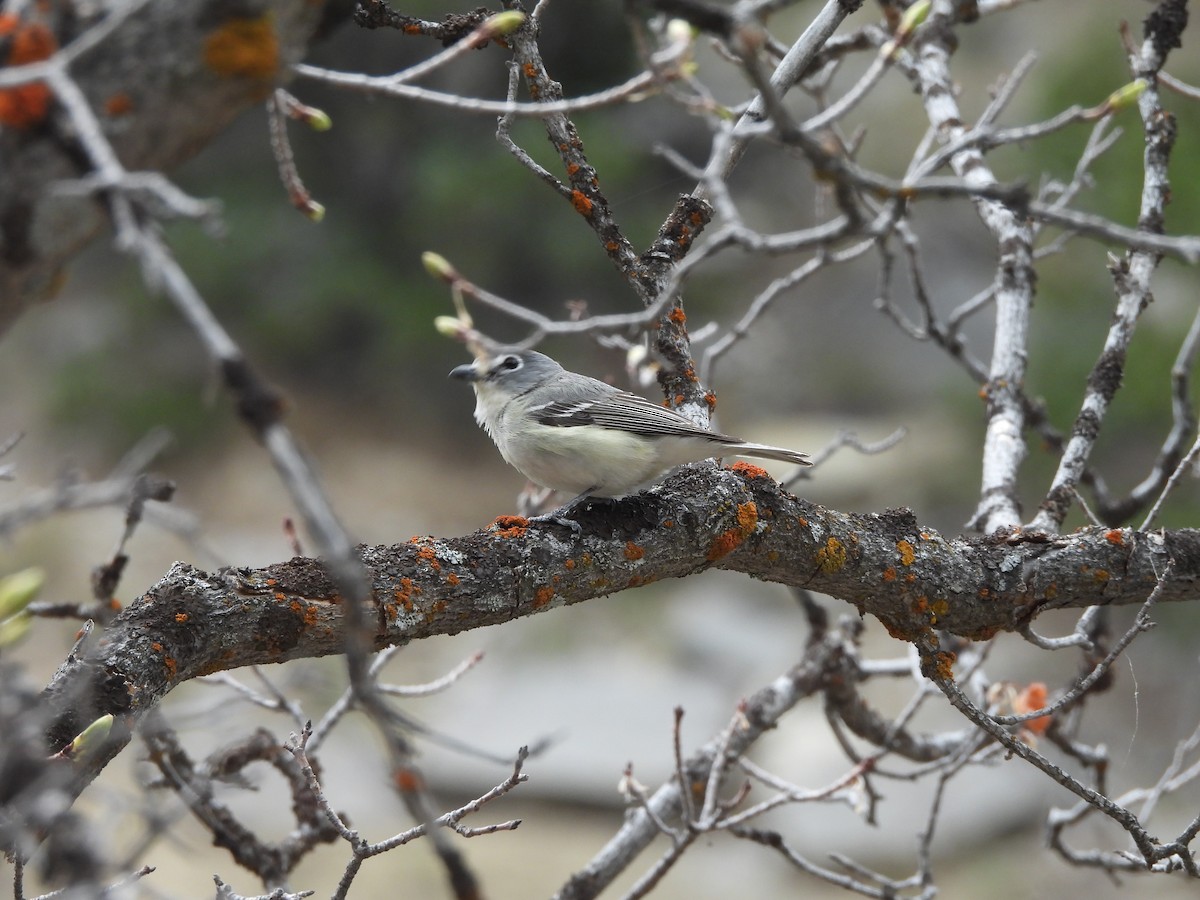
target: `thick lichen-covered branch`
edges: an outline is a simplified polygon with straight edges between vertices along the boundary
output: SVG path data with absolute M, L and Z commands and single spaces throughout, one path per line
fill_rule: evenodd
M 482 531 L 456 538 L 417 537 L 405 544 L 358 548 L 372 587 L 367 615 L 376 648 L 483 627 L 712 568 L 726 569 L 784 585 L 801 586 L 845 600 L 878 619 L 900 640 L 923 641 L 937 629 L 977 640 L 1021 629 L 1046 609 L 1142 603 L 1172 560 L 1172 578 L 1162 586 L 1162 601 L 1195 599 L 1200 569 L 1200 530 L 1140 533 L 1125 529 L 1090 528 L 1063 536 L 1016 532 L 1006 537 L 949 539 L 921 525 L 907 509 L 868 514 L 838 512 L 792 496 L 757 468 L 740 462 L 730 469 L 704 465 L 687 468 L 654 491 L 579 513 L 579 535 L 559 524 L 504 517 Z M 298 558 L 259 569 L 229 569 L 207 574 L 181 562 L 116 618 L 99 644 L 65 663 L 47 689 L 46 700 L 55 706 L 49 744 L 62 746 L 99 715 L 111 713 L 133 724 L 177 685 L 196 676 L 246 666 L 343 652 L 344 601 L 320 561 Z

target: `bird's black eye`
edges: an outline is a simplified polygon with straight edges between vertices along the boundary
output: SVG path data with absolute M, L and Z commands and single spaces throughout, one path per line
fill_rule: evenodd
M 510 371 L 518 369 L 522 365 L 520 358 L 514 355 L 509 355 L 502 360 L 497 368 L 500 370 L 505 370 Z

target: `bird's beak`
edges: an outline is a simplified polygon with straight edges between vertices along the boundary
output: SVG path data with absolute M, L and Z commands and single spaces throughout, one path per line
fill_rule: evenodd
M 480 377 L 474 364 L 465 364 L 454 368 L 447 377 L 474 382 L 478 381 Z

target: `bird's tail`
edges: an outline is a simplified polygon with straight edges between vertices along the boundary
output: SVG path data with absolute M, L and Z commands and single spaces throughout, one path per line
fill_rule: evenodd
M 806 453 L 772 446 L 748 442 L 738 442 L 729 446 L 730 455 L 734 455 L 775 460 L 802 466 L 809 466 L 813 464 Z

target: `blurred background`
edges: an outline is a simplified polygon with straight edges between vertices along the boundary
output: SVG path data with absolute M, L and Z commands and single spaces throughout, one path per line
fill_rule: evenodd
M 252 113 L 172 176 L 189 193 L 222 201 L 224 234 L 215 238 L 193 224 L 172 225 L 168 238 L 206 300 L 253 361 L 290 397 L 290 424 L 316 460 L 343 522 L 365 544 L 467 533 L 514 509 L 521 482 L 474 423 L 471 391 L 444 378 L 466 352 L 433 332 L 433 317 L 452 312 L 447 290 L 424 274 L 419 254 L 433 249 L 484 288 L 559 318 L 578 300 L 596 314 L 637 308 L 583 220 L 494 141 L 495 118 L 342 92 L 301 80 L 292 92 L 333 116 L 332 132 L 290 131 L 301 175 L 328 215 L 316 226 L 291 208 L 274 170 L 264 114 Z M 387 670 L 398 683 L 431 680 L 479 649 L 486 659 L 445 694 L 404 704 L 407 712 L 447 734 L 502 755 L 549 735 L 553 747 L 527 766 L 531 781 L 469 823 L 522 817 L 520 830 L 463 845 L 492 897 L 545 897 L 600 848 L 623 820 L 617 783 L 627 762 L 651 789 L 670 775 L 672 708 L 685 708 L 685 751 L 703 744 L 727 722 L 737 702 L 794 664 L 806 639 L 803 619 L 786 590 L 719 572 L 404 649 Z M 5 507 L 65 477 L 101 478 L 150 431 L 167 428 L 174 440 L 151 468 L 177 481 L 175 507 L 195 517 L 203 542 L 185 541 L 148 522 L 135 536 L 120 598 L 129 603 L 179 558 L 203 567 L 265 564 L 291 556 L 282 521 L 294 513 L 265 455 L 239 422 L 193 334 L 103 237 L 77 262 L 61 295 L 26 314 L 0 341 L 0 439 L 23 431 L 0 502 Z M 881 261 L 874 255 L 825 271 L 781 298 L 717 368 L 720 428 L 746 438 L 815 452 L 845 428 L 872 442 L 904 426 L 907 437 L 880 457 L 842 451 L 796 491 L 828 507 L 865 511 L 904 506 L 945 535 L 961 534 L 977 500 L 983 416 L 977 385 L 945 354 L 906 335 L 875 308 Z M 1119 884 L 1098 873 L 1072 870 L 1040 848 L 1046 809 L 1072 802 L 1017 760 L 964 772 L 950 785 L 935 846 L 935 871 L 945 897 L 1034 897 L 1069 888 L 1095 896 L 1183 897 L 1186 886 L 1164 879 Z M 1117 26 L 1125 18 L 1136 34 L 1151 5 L 1140 0 L 1027 4 L 962 28 L 954 68 L 967 120 L 984 110 L 996 81 L 1031 50 L 1039 59 L 1000 122 L 1010 125 L 1042 120 L 1073 104 L 1093 106 L 1131 79 Z M 1095 740 L 1109 743 L 1113 791 L 1152 783 L 1200 715 L 1195 684 L 1198 630 L 1194 610 L 1158 608 L 1159 629 L 1134 644 L 1111 692 L 1090 708 Z M 659 143 L 701 164 L 709 147 L 706 124 L 662 98 L 574 117 L 605 194 L 635 247 L 645 248 L 678 195 L 695 185 L 653 152 Z M 1103 245 L 1080 239 L 1040 263 L 1027 388 L 1068 432 L 1109 323 L 1114 297 Z M 1115 492 L 1143 479 L 1170 425 L 1170 368 L 1196 308 L 1197 270 L 1164 260 L 1094 459 Z M 818 863 L 836 850 L 897 877 L 909 872 L 932 797 L 927 785 L 889 782 L 878 828 L 840 806 L 785 809 L 768 822 Z M 639 65 L 619 0 L 549 6 L 541 43 L 549 73 L 574 97 L 622 82 Z M 49 574 L 43 600 L 86 601 L 92 568 L 112 555 L 124 518 L 117 509 L 64 515 L 26 529 L 0 548 L 0 573 L 38 564 Z M 821 896 L 824 889 L 763 849 L 720 836 L 688 853 L 655 894 L 664 898 Z M 943 315 L 992 282 L 996 249 L 968 204 L 924 200 L 913 211 L 932 301 Z M 830 216 L 832 206 L 802 161 L 775 147 L 754 146 L 731 181 L 746 222 L 765 230 L 799 229 Z M 372 733 L 351 716 L 323 756 L 330 795 L 373 840 L 409 825 L 383 783 L 382 753 Z M 719 255 L 694 273 L 684 298 L 691 328 L 732 326 L 758 291 L 803 260 L 733 254 Z M 259 890 L 181 811 L 179 824 L 143 857 L 161 869 L 138 887 L 147 896 L 207 896 L 214 871 L 246 895 Z M 893 71 L 849 120 L 866 128 L 859 163 L 900 178 L 927 125 L 913 86 Z M 233 741 L 261 722 L 282 736 L 293 728 L 212 685 L 184 684 L 162 708 L 196 756 Z M 760 764 L 806 787 L 821 787 L 849 768 L 814 702 L 800 707 L 753 755 Z M 1134 109 L 1116 117 L 1126 135 L 1092 167 L 1095 184 L 1074 206 L 1134 224 L 1141 182 L 1141 127 Z M 346 25 L 312 50 L 313 64 L 385 74 L 432 54 L 434 42 Z M 1178 118 L 1167 232 L 1200 232 L 1200 104 L 1164 91 L 1164 103 Z M 1070 179 L 1091 127 L 1080 125 L 988 158 L 1002 180 Z M 421 845 L 366 863 L 356 896 L 441 896 L 441 874 Z M 136 743 L 86 795 L 118 845 L 139 834 Z M 449 808 L 506 777 L 507 771 L 428 744 L 421 761 Z M 263 670 L 316 719 L 345 687 L 341 663 L 324 659 Z M 1079 664 L 1003 636 L 988 669 L 994 678 L 1063 684 Z M 469 55 L 424 84 L 470 96 L 503 98 L 507 55 L 495 46 Z M 47 679 L 74 641 L 75 625 L 42 621 L 20 652 L 34 681 Z M 281 786 L 265 772 L 257 795 L 230 790 L 229 803 L 270 834 L 290 821 Z M 623 355 L 579 339 L 543 347 L 572 368 L 623 383 Z M 699 77 L 729 105 L 749 97 L 744 78 L 700 41 Z M 340 847 L 319 852 L 297 872 L 293 887 L 331 891 L 347 855 Z M 1027 514 L 1035 510 L 1057 461 L 1034 441 L 1022 474 Z M 553 172 L 559 169 L 539 123 L 520 121 L 513 137 Z M 1161 525 L 1195 525 L 1198 494 L 1190 479 L 1163 513 Z M 821 6 L 811 0 L 775 17 L 774 34 L 795 36 Z M 1184 48 L 1167 68 L 1184 82 L 1200 83 L 1200 57 Z M 481 328 L 503 340 L 525 336 L 513 323 L 475 309 Z M 1122 846 L 1116 831 L 1098 825 L 1074 835 L 1078 846 Z M 869 654 L 894 658 L 907 652 L 868 622 Z M 972 352 L 989 359 L 989 310 L 971 320 Z M 894 683 L 871 696 L 887 714 L 904 705 L 910 686 Z M 1188 807 L 1165 806 L 1161 838 L 1195 814 L 1195 793 Z M 918 726 L 956 729 L 958 720 L 935 701 Z M 868 59 L 851 59 L 833 83 L 833 97 L 853 83 Z M 915 315 L 908 279 L 898 264 L 892 296 Z M 401 11 L 433 19 L 458 9 L 415 1 Z M 841 30 L 875 20 L 868 3 Z M 1070 619 L 1045 619 L 1041 630 L 1070 629 Z M 789 100 L 799 116 L 814 110 L 800 94 Z

